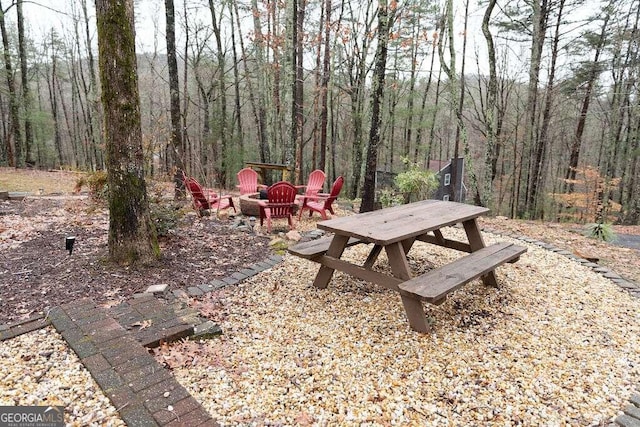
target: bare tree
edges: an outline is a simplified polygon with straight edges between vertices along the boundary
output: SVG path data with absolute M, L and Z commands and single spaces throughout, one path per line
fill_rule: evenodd
M 292 71 L 294 76 L 292 89 L 292 93 L 291 148 L 285 151 L 285 157 L 289 166 L 292 166 L 289 151 L 296 153 L 294 167 L 295 172 L 294 179 L 296 183 L 302 182 L 302 168 L 304 141 L 303 129 L 304 121 L 304 100 L 303 47 L 304 37 L 303 28 L 306 0 L 293 0 L 292 52 Z
M 14 166 L 20 168 L 24 167 L 24 157 L 23 140 L 20 121 L 19 107 L 20 107 L 15 81 L 9 43 L 9 35 L 6 28 L 5 15 L 6 11 L 3 7 L 0 0 L 0 35 L 2 36 L 3 52 L 3 56 L 5 64 L 5 71 L 7 84 L 9 91 L 9 97 L 11 126 L 13 141 L 13 148 L 11 148 L 11 143 L 7 138 L 7 151 L 11 154 L 8 159 L 10 166 Z
M 23 102 L 24 120 L 25 138 L 26 164 L 31 166 L 35 165 L 35 161 L 33 157 L 33 149 L 34 141 L 31 114 L 31 93 L 28 78 L 28 73 L 25 35 L 23 10 L 22 5 L 24 0 L 16 0 L 17 10 L 18 40 L 18 50 L 20 63 L 22 96 Z
M 489 78 L 487 90 L 487 101 L 484 111 L 484 115 L 486 130 L 486 137 L 485 158 L 483 188 L 481 192 L 483 206 L 490 206 L 492 199 L 492 184 L 496 174 L 496 149 L 497 129 L 496 122 L 498 94 L 495 45 L 489 27 L 492 14 L 497 2 L 496 0 L 489 0 L 483 16 L 482 26 L 482 30 L 487 46 L 489 65 Z
M 159 254 L 159 248 L 151 221 L 143 167 L 144 163 L 142 143 L 140 105 L 135 44 L 134 11 L 133 0 L 125 0 L 118 2 L 106 0 L 96 0 L 100 77 L 102 89 L 102 98 L 105 114 L 105 131 L 107 148 L 108 198 L 110 216 L 108 241 L 110 258 L 114 261 L 125 264 L 153 262 Z
M 600 73 L 600 57 L 605 46 L 606 37 L 608 30 L 608 24 L 610 16 L 606 11 L 599 36 L 595 40 L 595 49 L 593 62 L 588 65 L 587 78 L 580 113 L 576 127 L 574 137 L 570 147 L 570 153 L 569 164 L 566 170 L 565 178 L 566 182 L 565 191 L 573 192 L 574 188 L 573 180 L 575 180 L 582 143 L 583 134 L 585 129 L 587 116 L 591 102 L 593 89 L 596 83 Z M 592 37 L 586 39 L 594 39 Z
M 217 171 L 217 178 L 222 185 L 226 183 L 227 172 L 228 143 L 230 132 L 228 121 L 226 87 L 226 56 L 223 47 L 223 40 L 220 21 L 221 17 L 215 9 L 213 0 L 209 0 L 209 6 L 213 31 L 215 40 L 217 65 L 217 74 L 218 90 L 216 118 L 216 139 L 220 141 L 220 159 L 213 160 L 220 163 Z
M 377 157 L 378 145 L 380 141 L 380 135 L 381 115 L 380 111 L 385 87 L 385 74 L 389 37 L 390 30 L 394 19 L 395 9 L 389 6 L 386 0 L 379 0 L 378 5 L 378 22 L 377 39 L 378 43 L 375 58 L 375 68 L 373 76 L 372 89 L 371 108 L 372 114 L 366 160 L 366 165 L 360 212 L 366 212 L 374 210 L 375 194 L 375 173 L 377 166 Z
M 174 4 L 173 0 L 165 0 L 166 32 L 167 57 L 169 77 L 170 107 L 171 128 L 170 139 L 169 143 L 171 148 L 172 158 L 175 166 L 174 181 L 174 199 L 181 199 L 184 195 L 184 185 L 181 176 L 185 169 L 184 160 L 184 150 L 180 104 L 179 82 L 175 38 L 175 17 Z

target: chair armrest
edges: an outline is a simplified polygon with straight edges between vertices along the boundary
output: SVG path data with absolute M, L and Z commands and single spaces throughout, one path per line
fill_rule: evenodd
M 316 201 L 319 199 L 324 199 L 329 197 L 331 195 L 328 193 L 318 193 L 317 195 L 311 196 L 302 195 L 298 195 L 295 197 L 299 200 L 305 201 L 307 200 Z
M 207 188 L 203 188 L 203 193 L 207 199 L 215 199 L 219 197 L 217 193 L 212 189 Z

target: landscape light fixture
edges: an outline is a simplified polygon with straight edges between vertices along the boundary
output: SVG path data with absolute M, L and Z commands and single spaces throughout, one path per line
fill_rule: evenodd
M 75 236 L 69 236 L 67 237 L 66 238 L 65 245 L 66 249 L 69 253 L 69 255 L 71 255 L 73 250 L 73 248 L 75 241 Z

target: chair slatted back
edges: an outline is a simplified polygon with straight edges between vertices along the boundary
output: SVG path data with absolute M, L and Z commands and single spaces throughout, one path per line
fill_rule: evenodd
M 198 208 L 203 209 L 210 209 L 210 205 L 209 201 L 205 195 L 202 187 L 198 181 L 195 178 L 189 177 L 185 179 L 185 186 L 189 191 L 193 199 L 194 203 Z
M 284 181 L 281 181 L 274 184 L 268 188 L 267 193 L 268 202 L 267 205 L 270 210 L 272 218 L 287 218 L 292 215 L 294 207 L 295 199 L 297 192 L 296 188 L 288 182 Z
M 258 184 L 258 173 L 254 170 L 250 168 L 244 168 L 237 173 L 238 185 L 241 195 L 253 193 L 257 192 Z
M 308 181 L 305 192 L 304 196 L 316 196 L 320 192 L 321 192 L 323 187 L 326 176 L 322 170 L 316 169 L 310 173 Z
M 324 209 L 330 210 L 333 214 L 332 208 L 332 204 L 337 198 L 343 186 L 344 180 L 343 176 L 339 176 L 332 185 L 331 191 L 328 198 L 325 200 Z

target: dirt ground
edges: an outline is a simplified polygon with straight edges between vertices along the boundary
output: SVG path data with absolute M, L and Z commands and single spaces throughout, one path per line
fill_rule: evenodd
M 73 192 L 80 174 L 69 172 L 18 171 L 0 167 L 0 191 L 23 191 L 32 194 L 23 200 L 0 200 L 0 324 L 15 321 L 44 312 L 50 308 L 81 297 L 90 296 L 100 303 L 116 303 L 155 284 L 168 284 L 170 289 L 185 288 L 225 277 L 254 262 L 264 260 L 270 237 L 233 228 L 234 220 L 225 216 L 219 219 L 210 217 L 198 218 L 187 200 L 176 204 L 171 203 L 170 183 L 163 204 L 175 210 L 178 222 L 159 239 L 162 257 L 154 266 L 124 267 L 108 262 L 108 213 L 103 203 L 96 203 L 87 194 Z M 75 235 L 75 243 L 71 254 L 65 249 L 65 238 Z
M 180 219 L 160 240 L 162 257 L 155 265 L 140 267 L 123 267 L 107 262 L 108 214 L 106 208 L 85 194 L 73 192 L 80 175 L 70 172 L 19 171 L 0 167 L 0 191 L 23 191 L 32 194 L 21 201 L 0 200 L 0 324 L 15 321 L 44 312 L 49 308 L 81 297 L 90 296 L 100 303 L 114 304 L 155 284 L 168 284 L 170 289 L 186 288 L 219 279 L 265 258 L 270 253 L 269 242 L 272 236 L 265 235 L 263 230 L 243 231 L 233 227 L 234 218 L 198 218 L 190 207 L 189 200 L 173 205 Z M 588 238 L 581 233 L 582 226 L 574 224 L 555 224 L 494 218 L 482 218 L 483 227 L 490 230 L 521 235 L 541 240 L 584 256 L 600 258 L 599 263 L 608 267 L 630 280 L 640 282 L 640 258 L 637 249 L 626 248 Z M 616 227 L 616 233 L 640 235 L 640 227 Z M 67 236 L 76 236 L 75 244 L 71 254 L 64 248 Z M 306 220 L 298 229 L 315 228 L 315 222 Z M 170 183 L 164 194 L 170 199 Z M 351 212 L 338 210 L 339 216 Z

